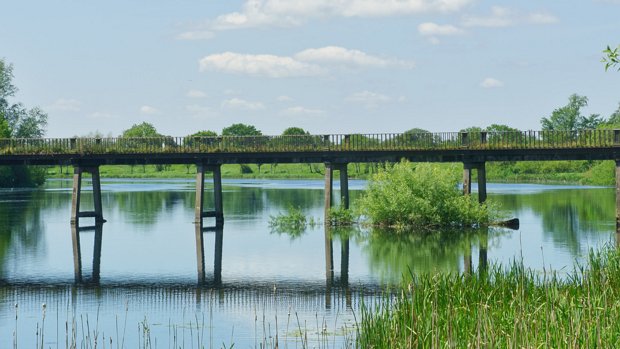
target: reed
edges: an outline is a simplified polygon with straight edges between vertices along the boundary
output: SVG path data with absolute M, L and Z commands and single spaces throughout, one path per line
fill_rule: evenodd
M 620 251 L 610 248 L 606 248 L 599 252 L 590 252 L 588 267 L 577 266 L 572 273 L 565 275 L 546 271 L 540 274 L 516 262 L 507 267 L 495 266 L 486 271 L 480 271 L 476 274 L 429 274 L 411 277 L 413 281 L 403 286 L 402 291 L 395 296 L 385 296 L 384 300 L 374 307 L 363 307 L 357 342 L 359 348 L 495 347 L 550 347 L 573 348 L 596 347 L 620 347 Z

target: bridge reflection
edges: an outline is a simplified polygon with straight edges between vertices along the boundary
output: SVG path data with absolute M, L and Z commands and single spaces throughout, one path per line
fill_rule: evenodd
M 283 297 L 295 303 L 313 303 L 327 309 L 344 307 L 351 308 L 356 302 L 356 298 L 369 291 L 373 294 L 380 294 L 385 286 L 379 282 L 352 287 L 349 282 L 350 242 L 349 234 L 335 233 L 329 225 L 324 226 L 324 239 L 325 280 L 323 284 L 312 281 L 285 281 L 269 282 L 252 280 L 224 282 L 222 277 L 224 226 L 205 227 L 200 223 L 195 224 L 197 284 L 191 286 L 168 284 L 164 281 L 160 283 L 147 283 L 141 284 L 134 281 L 127 283 L 101 285 L 101 255 L 103 235 L 103 222 L 90 226 L 71 225 L 71 232 L 73 247 L 74 277 L 75 283 L 71 286 L 80 287 L 127 288 L 136 289 L 143 293 L 150 289 L 159 289 L 163 290 L 181 288 L 194 294 L 196 302 L 200 303 L 205 297 L 216 300 L 220 304 L 229 304 L 248 305 L 258 301 L 263 302 Z M 92 271 L 90 275 L 83 275 L 82 234 L 93 234 Z M 487 268 L 488 230 L 478 238 L 478 270 L 483 273 Z M 205 261 L 205 243 L 204 234 L 214 233 L 212 273 L 207 272 L 209 263 Z M 467 239 L 463 255 L 462 272 L 473 273 L 472 250 L 471 242 Z M 334 239 L 338 239 L 340 247 L 340 269 L 338 275 L 334 263 Z

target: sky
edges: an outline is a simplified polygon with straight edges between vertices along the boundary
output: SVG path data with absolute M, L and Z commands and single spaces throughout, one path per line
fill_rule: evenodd
M 466 127 L 504 124 L 524 130 L 540 130 L 540 119 L 568 102 L 569 95 L 576 93 L 590 98 L 584 114 L 596 113 L 606 117 L 620 106 L 620 71 L 604 71 L 602 49 L 620 44 L 620 0 L 518 1 L 448 0 L 211 0 L 64 1 L 1 0 L 0 57 L 14 66 L 14 84 L 20 89 L 13 101 L 43 108 L 49 115 L 46 137 L 85 136 L 96 132 L 105 136 L 117 136 L 136 123 L 149 122 L 162 134 L 181 137 L 202 130 L 220 131 L 233 123 L 253 124 L 266 135 L 281 134 L 286 127 L 301 127 L 313 134 L 348 133 L 399 133 L 415 127 L 435 132 L 454 132 Z

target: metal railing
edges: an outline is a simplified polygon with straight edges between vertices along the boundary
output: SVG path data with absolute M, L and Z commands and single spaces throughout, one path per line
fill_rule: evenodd
M 539 149 L 606 148 L 620 146 L 620 130 L 580 130 L 574 131 L 461 132 L 415 133 L 346 134 L 273 136 L 232 136 L 198 137 L 96 138 L 48 138 L 26 139 L 0 139 L 0 155 L 25 155 L 100 154 L 146 154 L 169 153 L 207 153 L 306 152 L 329 151 L 343 152 L 351 151 L 414 151 L 473 149 L 481 150 L 504 149 Z

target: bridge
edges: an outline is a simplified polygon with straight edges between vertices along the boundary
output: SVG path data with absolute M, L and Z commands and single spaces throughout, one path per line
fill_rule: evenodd
M 620 227 L 620 130 L 580 130 L 573 131 L 460 132 L 304 135 L 278 136 L 251 136 L 120 138 L 0 139 L 0 165 L 72 165 L 74 169 L 73 197 L 71 221 L 77 224 L 80 217 L 94 217 L 97 222 L 104 222 L 101 201 L 99 166 L 125 164 L 193 164 L 197 166 L 195 221 L 202 224 L 204 217 L 215 217 L 217 226 L 223 225 L 221 164 L 325 163 L 325 210 L 332 206 L 333 174 L 339 171 L 342 205 L 347 209 L 349 204 L 347 164 L 363 162 L 396 162 L 406 159 L 413 162 L 463 162 L 463 192 L 470 195 L 472 170 L 477 170 L 479 202 L 486 201 L 486 162 L 493 161 L 607 160 L 616 160 L 616 222 Z M 92 173 L 94 211 L 80 211 L 80 198 L 83 173 Z M 204 181 L 208 172 L 212 173 L 214 188 L 214 209 L 204 212 Z

